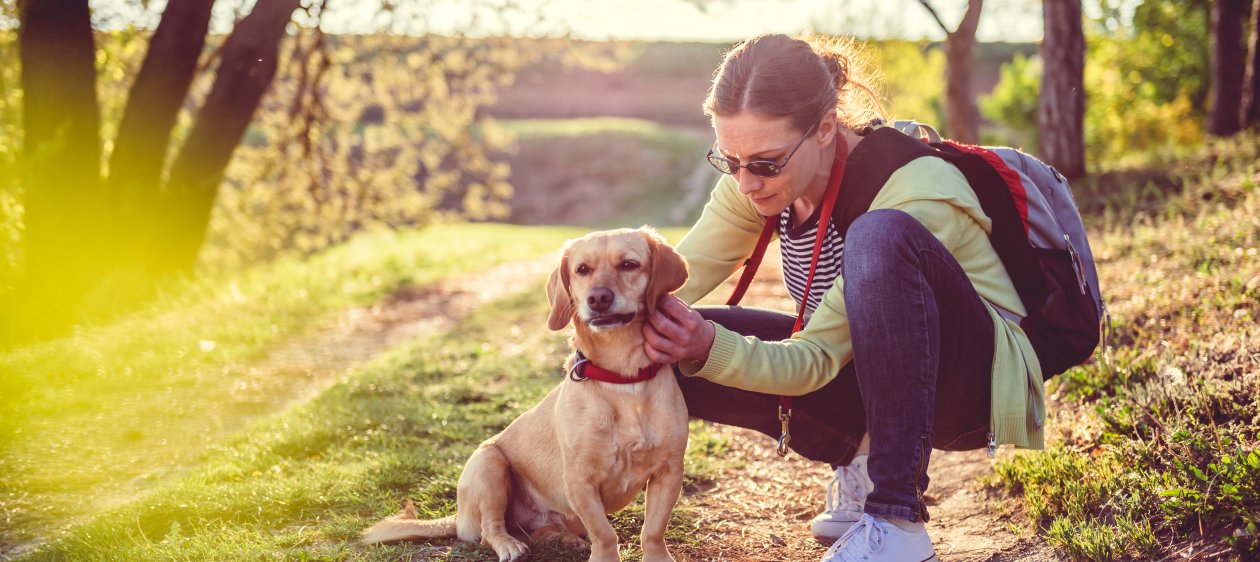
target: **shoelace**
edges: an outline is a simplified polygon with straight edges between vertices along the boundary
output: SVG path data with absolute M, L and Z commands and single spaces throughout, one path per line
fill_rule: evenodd
M 840 466 L 836 470 L 832 480 L 828 483 L 825 501 L 826 509 L 829 512 L 852 509 L 861 504 L 864 498 L 859 496 L 858 490 L 861 486 L 860 477 L 853 468 L 846 466 Z
M 864 514 L 861 519 L 834 543 L 824 555 L 823 562 L 848 562 L 858 559 L 853 556 L 872 554 L 882 549 L 884 532 L 878 528 L 872 516 Z

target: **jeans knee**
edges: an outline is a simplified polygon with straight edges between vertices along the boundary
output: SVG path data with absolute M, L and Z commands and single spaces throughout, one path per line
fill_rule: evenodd
M 895 270 L 897 265 L 913 258 L 912 245 L 908 243 L 917 230 L 926 232 L 925 227 L 910 215 L 903 211 L 892 209 L 877 209 L 859 216 L 850 226 L 845 236 L 845 246 L 842 267 L 845 286 L 854 288 L 867 283 L 882 283 Z

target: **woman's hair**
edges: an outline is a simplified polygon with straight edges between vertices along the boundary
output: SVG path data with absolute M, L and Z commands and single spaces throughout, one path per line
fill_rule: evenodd
M 716 72 L 703 106 L 705 115 L 730 117 L 746 112 L 773 117 L 789 117 L 793 126 L 804 132 L 816 123 L 828 109 L 836 108 L 841 125 L 858 130 L 872 119 L 885 116 L 875 91 L 865 82 L 862 54 L 852 40 L 817 35 L 795 38 L 780 34 L 767 34 L 748 39 L 727 52 Z

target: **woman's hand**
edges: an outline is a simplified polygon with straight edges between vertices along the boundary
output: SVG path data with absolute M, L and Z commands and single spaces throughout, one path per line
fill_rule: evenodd
M 643 323 L 643 332 L 645 339 L 645 350 L 649 359 L 656 363 L 665 364 L 687 359 L 706 362 L 715 337 L 715 329 L 710 323 L 702 318 L 700 314 L 673 295 L 664 295 L 658 301 L 656 311 L 648 316 L 648 322 Z

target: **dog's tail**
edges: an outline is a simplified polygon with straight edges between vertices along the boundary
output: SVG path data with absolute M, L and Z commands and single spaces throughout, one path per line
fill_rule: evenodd
M 384 519 L 362 532 L 361 542 L 365 544 L 395 543 L 402 541 L 430 538 L 452 537 L 456 535 L 456 519 L 455 515 L 431 520 L 421 520 L 416 517 L 416 510 L 412 502 L 408 501 L 403 513 Z

